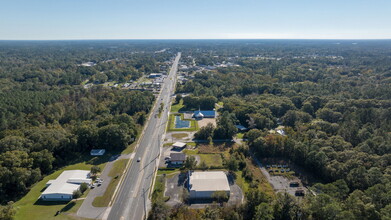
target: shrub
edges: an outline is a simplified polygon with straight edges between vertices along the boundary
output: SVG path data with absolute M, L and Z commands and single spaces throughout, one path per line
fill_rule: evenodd
M 84 193 L 88 188 L 88 184 L 87 183 L 83 183 L 80 185 L 80 189 L 79 189 L 81 193 Z
M 76 199 L 81 197 L 82 196 L 82 192 L 81 194 L 80 190 L 75 190 L 73 193 L 73 199 Z

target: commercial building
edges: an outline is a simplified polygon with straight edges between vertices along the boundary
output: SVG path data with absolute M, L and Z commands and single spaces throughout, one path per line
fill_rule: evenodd
M 197 110 L 199 111 L 194 111 L 193 117 L 197 119 L 208 118 L 215 118 L 216 116 L 216 111 L 212 110 L 207 110 L 209 111 L 203 110 Z
M 47 188 L 43 192 L 40 197 L 42 200 L 49 201 L 67 201 L 72 200 L 73 192 L 79 189 L 81 184 L 84 183 L 90 184 L 92 180 L 91 180 L 89 171 L 81 170 L 68 170 L 63 172 L 54 180 L 49 180 L 46 184 Z
M 228 197 L 230 194 L 230 188 L 227 176 L 223 171 L 198 172 L 189 171 L 189 179 L 188 190 L 189 188 L 190 199 L 212 199 L 215 192 L 222 191 L 226 192 Z
M 186 159 L 186 154 L 182 153 L 171 153 L 170 156 L 170 163 L 174 165 L 180 165 L 184 164 L 184 163 Z

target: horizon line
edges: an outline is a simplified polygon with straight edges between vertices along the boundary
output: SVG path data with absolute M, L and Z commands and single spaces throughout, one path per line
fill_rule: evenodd
M 343 41 L 356 40 L 360 41 L 365 40 L 391 40 L 391 38 L 84 38 L 86 39 L 80 38 L 71 38 L 67 39 L 0 39 L 0 41 L 97 41 L 102 40 L 100 41 L 113 40 L 157 40 L 155 41 L 162 40 L 339 40 Z

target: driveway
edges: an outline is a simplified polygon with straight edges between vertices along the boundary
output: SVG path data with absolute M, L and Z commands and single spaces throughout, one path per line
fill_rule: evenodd
M 100 176 L 100 178 L 104 180 L 101 186 L 97 187 L 96 187 L 89 192 L 86 198 L 83 202 L 77 213 L 77 216 L 85 218 L 98 219 L 102 219 L 103 216 L 107 208 L 108 207 L 93 207 L 92 203 L 96 197 L 101 196 L 103 195 L 107 188 L 112 178 L 108 176 L 109 173 L 113 165 L 117 160 L 124 159 L 131 159 L 134 157 L 134 153 L 131 154 L 123 155 L 107 163 L 105 167 Z

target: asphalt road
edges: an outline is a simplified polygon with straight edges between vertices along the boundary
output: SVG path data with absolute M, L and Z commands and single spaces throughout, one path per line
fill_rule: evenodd
M 173 94 L 176 81 L 177 68 L 181 53 L 178 53 L 172 66 L 168 77 L 163 85 L 161 92 L 153 109 L 150 119 L 147 123 L 144 133 L 140 141 L 133 161 L 125 175 L 124 180 L 118 190 L 118 192 L 107 219 L 114 220 L 119 219 L 123 220 L 127 219 L 134 220 L 138 220 L 143 219 L 147 210 L 148 198 L 151 188 L 152 183 L 158 163 L 160 154 L 160 145 L 163 140 L 157 140 L 163 138 L 165 131 L 172 94 Z M 160 117 L 157 117 L 159 111 L 160 103 L 164 103 L 164 109 Z M 141 158 L 141 162 L 137 162 L 137 158 Z

